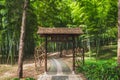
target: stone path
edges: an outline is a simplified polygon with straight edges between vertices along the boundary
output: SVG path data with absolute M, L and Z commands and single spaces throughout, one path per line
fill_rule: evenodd
M 78 75 L 74 75 L 70 74 L 72 75 L 41 75 L 38 80 L 82 80 L 82 78 Z
M 82 80 L 80 76 L 78 75 L 72 74 L 72 72 L 68 66 L 64 63 L 65 62 L 60 59 L 53 59 L 53 58 L 49 61 L 51 62 L 50 69 L 49 67 L 48 72 L 42 75 L 40 75 L 38 80 Z
M 56 75 L 63 74 L 71 74 L 71 71 L 69 67 L 68 68 L 68 64 L 67 66 L 61 59 L 52 59 L 50 60 L 51 64 L 50 68 L 48 70 L 47 74 L 55 74 L 53 75 L 58 74 Z

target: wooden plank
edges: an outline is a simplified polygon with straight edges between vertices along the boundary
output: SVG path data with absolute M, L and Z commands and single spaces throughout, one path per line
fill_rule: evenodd
M 47 35 L 45 38 L 45 72 L 47 72 Z
M 72 37 L 73 41 L 73 71 L 75 71 L 75 37 L 74 36 Z

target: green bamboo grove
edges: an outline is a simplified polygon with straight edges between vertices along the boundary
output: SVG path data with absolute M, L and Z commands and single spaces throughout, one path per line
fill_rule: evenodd
M 91 54 L 89 55 L 90 57 L 93 51 L 94 52 L 96 53 L 96 57 L 100 50 L 101 46 L 106 45 L 116 44 L 117 42 L 117 15 L 118 9 L 117 4 L 117 0 L 30 0 L 29 5 L 28 3 L 27 17 L 25 39 L 25 57 L 33 56 L 35 47 L 41 45 L 44 41 L 45 40 L 38 37 L 37 32 L 38 26 L 49 27 L 81 27 L 84 32 L 84 34 L 79 37 L 78 41 L 76 46 L 83 47 L 86 49 L 86 53 L 88 50 Z M 18 57 L 19 43 L 20 35 L 20 31 L 22 16 L 22 12 L 23 0 L 0 0 L 0 63 L 14 64 L 17 61 Z M 64 44 L 50 43 L 49 46 L 49 51 L 56 51 L 61 49 L 55 49 L 59 46 L 62 46 L 62 49 L 69 49 L 71 48 L 71 44 L 68 45 Z

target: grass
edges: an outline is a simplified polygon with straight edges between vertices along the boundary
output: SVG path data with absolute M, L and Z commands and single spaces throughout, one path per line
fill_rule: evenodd
M 105 60 L 110 59 L 115 59 L 113 58 L 117 57 L 117 45 L 111 45 L 109 46 L 103 46 L 100 51 L 98 55 L 98 59 L 102 60 L 100 59 L 107 59 Z
M 96 59 L 96 55 L 95 50 L 91 50 L 94 52 L 90 53 L 93 55 L 91 55 L 91 59 L 102 60 L 112 60 L 110 59 L 115 60 L 116 60 L 117 54 L 117 45 L 111 45 L 107 46 L 103 46 L 101 47 L 99 52 Z M 86 54 L 85 52 L 86 59 L 90 59 L 88 57 L 89 53 L 88 51 Z
M 99 52 L 97 59 L 96 58 L 95 53 L 93 54 L 91 58 L 87 57 L 85 57 L 85 63 L 90 63 L 88 62 L 93 63 L 98 63 L 96 62 L 101 63 L 108 63 L 106 62 L 111 63 L 112 63 L 116 65 L 117 65 L 117 45 L 110 45 L 108 46 L 102 46 L 100 51 Z
M 119 76 L 120 72 L 118 67 L 117 69 L 117 45 L 112 45 L 108 46 L 102 46 L 96 59 L 96 53 L 92 53 L 92 57 L 91 58 L 87 57 L 85 57 L 85 65 L 80 66 L 77 71 L 81 73 L 81 72 L 85 75 L 88 80 L 120 80 L 120 74 Z M 88 56 L 89 54 L 87 53 L 86 55 Z
M 84 74 L 86 76 L 87 80 L 120 80 L 120 68 L 117 67 L 117 62 L 116 62 L 112 60 L 97 60 L 97 61 L 93 59 L 91 60 L 87 59 L 89 60 L 86 60 L 85 65 L 83 65 L 77 68 L 77 71 Z

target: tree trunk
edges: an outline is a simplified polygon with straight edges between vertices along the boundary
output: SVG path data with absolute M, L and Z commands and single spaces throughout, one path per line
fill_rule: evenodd
M 17 73 L 18 71 L 18 77 L 21 78 L 23 77 L 23 62 L 24 48 L 24 43 L 25 35 L 25 31 L 26 17 L 26 12 L 28 11 L 26 11 L 28 3 L 28 0 L 24 0 L 24 4 L 22 18 L 21 31 L 20 38 L 19 49 L 19 53 L 18 64 L 18 68 Z
M 118 0 L 118 43 L 117 56 L 118 66 L 120 66 L 120 0 Z

